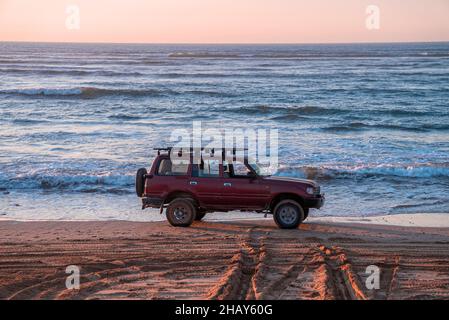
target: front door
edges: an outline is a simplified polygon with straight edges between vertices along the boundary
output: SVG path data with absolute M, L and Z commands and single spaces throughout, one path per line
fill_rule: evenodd
M 243 209 L 260 210 L 265 208 L 270 196 L 270 187 L 265 183 L 261 177 L 255 177 L 251 175 L 251 170 L 243 163 L 236 161 L 232 164 L 228 164 L 224 161 L 223 186 L 222 197 L 227 206 L 233 209 Z

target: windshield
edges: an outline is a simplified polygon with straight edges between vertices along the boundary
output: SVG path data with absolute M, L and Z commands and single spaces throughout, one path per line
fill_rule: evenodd
M 268 169 L 269 168 L 263 168 L 258 165 L 258 164 L 253 161 L 248 163 L 251 168 L 256 172 L 258 176 L 271 176 L 271 174 Z

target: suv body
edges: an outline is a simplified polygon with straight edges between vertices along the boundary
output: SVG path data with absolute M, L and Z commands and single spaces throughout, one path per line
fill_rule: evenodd
M 163 208 L 167 207 L 167 219 L 174 225 L 169 216 L 170 204 L 176 200 L 187 200 L 192 206 L 188 205 L 187 211 L 193 209 L 194 218 L 179 224 L 183 226 L 189 225 L 194 219 L 199 220 L 208 212 L 218 211 L 222 212 L 238 210 L 243 211 L 254 211 L 274 214 L 276 223 L 282 228 L 294 228 L 307 218 L 309 208 L 320 208 L 324 203 L 324 196 L 320 191 L 319 185 L 311 180 L 284 177 L 264 176 L 258 174 L 256 169 L 245 160 L 243 163 L 216 161 L 215 168 L 211 170 L 211 163 L 206 164 L 202 161 L 200 165 L 190 163 L 174 166 L 169 154 L 163 154 L 159 152 L 148 173 L 144 168 L 139 170 L 136 179 L 136 187 L 137 195 L 142 198 L 142 208 L 160 208 L 162 214 Z M 283 212 L 286 217 L 289 211 L 297 211 L 297 217 L 290 218 L 290 223 L 284 223 L 276 220 L 276 213 L 280 219 Z

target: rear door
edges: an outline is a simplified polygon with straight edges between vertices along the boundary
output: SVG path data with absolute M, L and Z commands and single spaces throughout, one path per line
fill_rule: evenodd
M 222 203 L 221 193 L 223 185 L 223 182 L 221 174 L 220 161 L 216 158 L 211 160 L 204 160 L 200 165 L 194 164 L 192 166 L 192 171 L 191 176 L 188 182 L 188 187 L 191 193 L 195 194 L 199 200 L 201 205 L 211 208 L 217 208 L 222 206 L 223 202 Z

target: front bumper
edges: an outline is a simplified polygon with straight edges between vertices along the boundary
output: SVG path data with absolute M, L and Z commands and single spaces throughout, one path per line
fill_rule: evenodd
M 318 209 L 322 207 L 323 206 L 325 202 L 325 198 L 324 194 L 320 194 L 320 195 L 310 198 L 305 199 L 305 206 L 309 208 L 314 208 Z

